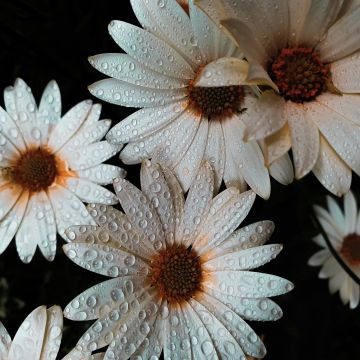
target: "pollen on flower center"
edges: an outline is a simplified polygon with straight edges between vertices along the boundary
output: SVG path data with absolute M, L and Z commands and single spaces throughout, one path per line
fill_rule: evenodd
M 194 296 L 200 289 L 202 278 L 202 268 L 200 260 L 196 253 L 183 245 L 174 245 L 164 250 L 161 250 L 152 260 L 152 266 L 150 276 L 151 285 L 156 288 L 160 296 L 168 300 L 169 303 L 185 301 Z
M 269 73 L 272 79 L 279 89 L 280 93 L 286 100 L 290 100 L 294 102 L 300 103 L 314 100 L 318 95 L 327 90 L 327 84 L 332 81 L 329 67 L 321 62 L 318 54 L 311 48 L 300 47 L 298 48 L 283 48 L 274 61 L 270 65 Z
M 190 106 L 195 112 L 200 113 L 212 119 L 226 118 L 240 111 L 242 101 L 244 97 L 243 87 L 241 86 L 206 87 L 190 86 L 189 97 Z
M 341 254 L 347 262 L 351 265 L 360 265 L 360 235 L 354 233 L 348 235 L 344 238 L 340 252 Z
M 45 148 L 40 147 L 27 150 L 21 155 L 10 170 L 9 173 L 11 180 L 15 183 L 30 191 L 34 192 L 43 190 L 49 187 L 54 181 L 58 173 L 57 165 L 55 155 L 51 153 Z

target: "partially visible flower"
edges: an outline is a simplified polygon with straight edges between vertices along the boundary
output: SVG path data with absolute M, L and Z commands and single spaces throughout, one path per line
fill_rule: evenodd
M 354 196 L 351 191 L 344 196 L 344 211 L 342 211 L 334 200 L 329 195 L 327 198 L 329 212 L 319 206 L 315 206 L 316 214 L 323 228 L 326 232 L 333 247 L 337 252 L 341 258 L 358 277 L 360 277 L 360 216 Z M 360 290 L 359 285 L 351 278 L 331 253 L 322 235 L 319 235 L 313 239 L 323 249 L 314 254 L 309 260 L 309 265 L 314 266 L 322 266 L 319 274 L 319 278 L 329 278 L 329 289 L 331 293 L 340 292 L 341 299 L 344 305 L 349 303 L 351 310 L 359 305 Z
M 81 338 L 76 347 L 77 351 L 92 352 L 110 344 L 104 358 L 109 359 L 139 358 L 144 359 L 158 358 L 163 349 L 165 359 L 245 358 L 245 354 L 257 357 L 264 357 L 266 350 L 261 340 L 244 320 L 277 320 L 283 315 L 280 307 L 266 297 L 288 293 L 294 286 L 281 277 L 251 271 L 276 257 L 283 247 L 275 244 L 265 245 L 274 228 L 272 221 L 262 221 L 234 231 L 249 212 L 255 198 L 255 193 L 251 191 L 240 194 L 236 188 L 229 188 L 213 198 L 214 184 L 214 175 L 209 163 L 204 163 L 196 175 L 185 202 L 180 185 L 170 170 L 147 161 L 141 168 L 141 191 L 124 179 L 115 179 L 114 187 L 125 214 L 111 207 L 103 205 L 89 205 L 90 212 L 98 226 L 73 226 L 66 232 L 72 242 L 64 246 L 65 253 L 72 261 L 88 270 L 114 278 L 90 288 L 72 300 L 64 310 L 64 315 L 71 320 L 97 320 Z
M 104 100 L 119 105 L 142 108 L 115 126 L 108 134 L 107 140 L 113 144 L 129 143 L 119 155 L 125 164 L 134 164 L 150 158 L 169 167 L 174 170 L 184 190 L 188 190 L 202 161 L 207 159 L 214 165 L 217 189 L 224 178 L 226 186 L 236 186 L 242 191 L 246 191 L 248 185 L 264 199 L 270 196 L 270 174 L 281 183 L 288 184 L 293 180 L 293 169 L 288 154 L 284 155 L 268 168 L 262 152 L 261 144 L 256 141 L 243 142 L 244 125 L 242 119 L 255 100 L 251 85 L 257 84 L 257 73 L 250 73 L 242 54 L 225 34 L 220 31 L 210 19 L 189 1 L 189 16 L 175 0 L 159 1 L 131 0 L 134 11 L 145 30 L 121 21 L 112 21 L 109 26 L 110 33 L 116 42 L 128 54 L 104 54 L 93 56 L 89 60 L 94 67 L 112 78 L 100 81 L 90 86 L 91 93 Z
M 350 189 L 352 170 L 360 176 L 360 70 L 360 4 L 359 0 L 339 1 L 330 1 L 316 0 L 309 1 L 281 0 L 251 1 L 215 0 L 197 0 L 196 3 L 217 22 L 222 24 L 231 34 L 250 63 L 250 68 L 268 80 L 269 75 L 276 91 L 264 91 L 262 95 L 244 115 L 243 120 L 246 126 L 245 139 L 265 139 L 266 147 L 266 155 L 270 163 L 274 162 L 291 148 L 294 160 L 296 178 L 302 178 L 311 171 L 328 190 L 340 197 Z
M 57 354 L 61 343 L 63 324 L 63 317 L 61 308 L 58 306 L 54 306 L 48 309 L 44 306 L 40 306 L 31 312 L 19 328 L 13 340 L 11 338 L 1 321 L 0 324 L 0 360 L 55 360 Z
M 6 249 L 12 239 L 16 234 L 16 247 L 22 262 L 30 262 L 38 245 L 45 258 L 52 261 L 56 252 L 56 237 L 57 231 L 63 238 L 65 228 L 75 224 L 94 224 L 82 201 L 112 204 L 117 202 L 115 195 L 101 186 L 111 183 L 114 177 L 124 176 L 124 172 L 121 168 L 101 163 L 120 151 L 120 146 L 112 145 L 105 141 L 98 141 L 105 135 L 111 124 L 110 120 L 98 121 L 101 110 L 100 105 L 93 105 L 91 101 L 84 101 L 75 106 L 61 118 L 61 100 L 58 85 L 53 81 L 49 83 L 44 92 L 38 109 L 30 89 L 23 80 L 17 79 L 14 86 L 6 88 L 4 95 L 6 112 L 0 106 L 0 254 Z

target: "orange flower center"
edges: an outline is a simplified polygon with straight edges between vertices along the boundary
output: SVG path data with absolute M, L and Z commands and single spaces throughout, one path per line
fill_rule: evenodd
M 201 262 L 195 251 L 185 247 L 184 245 L 174 245 L 164 250 L 161 250 L 152 260 L 152 266 L 150 274 L 150 279 L 151 285 L 155 287 L 161 297 L 166 299 L 170 303 L 185 301 L 192 297 L 199 291 L 203 276 Z
M 190 107 L 197 113 L 202 114 L 210 119 L 218 118 L 224 118 L 229 117 L 241 111 L 241 106 L 244 95 L 243 87 L 241 86 L 206 87 L 190 86 L 189 97 Z
M 356 266 L 360 265 L 360 235 L 353 233 L 355 234 L 350 234 L 345 237 L 342 244 L 340 251 L 341 254 L 347 262 L 351 265 Z
M 297 48 L 286 48 L 282 49 L 270 66 L 269 72 L 272 79 L 279 89 L 280 93 L 286 100 L 290 100 L 297 103 L 301 103 L 314 100 L 318 95 L 327 90 L 327 85 L 331 80 L 331 75 L 329 67 L 321 62 L 318 54 L 312 48 L 301 47 Z
M 55 180 L 59 172 L 58 169 L 55 155 L 45 148 L 38 147 L 28 150 L 19 157 L 12 168 L 10 169 L 9 174 L 12 181 L 17 184 L 30 191 L 35 192 L 47 189 Z

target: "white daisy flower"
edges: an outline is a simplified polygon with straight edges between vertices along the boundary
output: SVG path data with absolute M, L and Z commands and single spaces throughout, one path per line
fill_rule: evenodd
M 360 175 L 360 158 L 358 154 L 360 146 L 360 8 L 358 0 L 340 1 L 320 0 L 304 1 L 290 0 L 244 1 L 222 0 L 196 0 L 197 4 L 216 21 L 220 21 L 231 34 L 243 51 L 252 68 L 262 74 L 268 73 L 277 92 L 267 90 L 243 117 L 243 121 L 246 125 L 245 140 L 266 138 L 266 153 L 270 164 L 292 148 L 296 178 L 301 178 L 312 171 L 318 179 L 328 190 L 337 195 L 342 195 L 349 190 L 351 182 L 351 169 Z
M 120 154 L 121 160 L 127 164 L 139 163 L 144 159 L 150 158 L 169 167 L 174 170 L 184 190 L 187 191 L 194 178 L 203 159 L 211 161 L 215 169 L 216 189 L 223 179 L 228 187 L 235 186 L 245 191 L 248 185 L 263 198 L 268 198 L 270 193 L 270 174 L 281 183 L 288 184 L 293 180 L 293 169 L 287 153 L 268 169 L 265 163 L 262 150 L 257 141 L 243 142 L 244 125 L 242 119 L 244 113 L 254 100 L 251 88 L 245 85 L 257 84 L 257 73 L 248 73 L 248 64 L 242 59 L 243 55 L 229 39 L 190 1 L 189 16 L 175 0 L 150 1 L 144 0 L 131 0 L 134 11 L 145 30 L 121 21 L 112 21 L 109 26 L 110 35 L 127 54 L 101 54 L 88 59 L 96 69 L 113 78 L 100 81 L 90 86 L 91 93 L 105 101 L 124 106 L 143 108 L 119 123 L 108 133 L 107 140 L 114 144 L 129 143 Z
M 90 212 L 98 226 L 75 226 L 66 231 L 72 243 L 64 246 L 65 253 L 74 262 L 88 270 L 114 278 L 90 288 L 72 300 L 64 310 L 64 315 L 71 320 L 97 320 L 77 343 L 77 350 L 92 352 L 109 344 L 104 359 L 143 359 L 158 358 L 163 349 L 165 359 L 245 359 L 245 354 L 263 358 L 266 351 L 261 340 L 243 319 L 267 321 L 279 319 L 282 315 L 281 308 L 266 297 L 279 295 L 290 291 L 294 286 L 288 281 L 276 276 L 250 271 L 274 259 L 281 249 L 281 245 L 264 245 L 273 231 L 273 223 L 269 221 L 259 222 L 234 231 L 247 215 L 255 199 L 255 192 L 249 191 L 241 194 L 237 188 L 229 188 L 213 198 L 214 184 L 214 174 L 208 162 L 204 163 L 191 186 L 185 202 L 180 185 L 171 171 L 146 161 L 141 168 L 141 191 L 124 179 L 115 179 L 114 187 L 125 214 L 111 207 L 103 205 L 90 205 Z
M 18 79 L 13 87 L 6 88 L 4 94 L 6 111 L 0 107 L 0 254 L 6 249 L 15 234 L 17 250 L 22 262 L 30 262 L 38 245 L 45 258 L 52 261 L 56 252 L 56 232 L 66 239 L 64 229 L 75 224 L 94 224 L 82 201 L 113 204 L 118 201 L 113 193 L 100 186 L 111 183 L 114 177 L 124 176 L 124 171 L 117 167 L 101 163 L 117 153 L 121 147 L 99 140 L 104 136 L 112 123 L 108 120 L 98 121 L 101 110 L 100 105 L 92 105 L 92 101 L 84 101 L 75 106 L 61 118 L 61 104 L 60 91 L 55 81 L 50 82 L 43 93 L 39 108 L 38 109 L 30 89 L 23 80 Z
M 20 326 L 13 340 L 11 338 L 7 331 L 0 321 L 0 360 L 55 360 L 57 354 L 59 350 L 62 336 L 63 324 L 63 315 L 60 306 L 54 306 L 48 309 L 44 306 L 40 306 L 31 312 Z
M 342 211 L 336 202 L 329 196 L 327 197 L 328 211 L 318 206 L 315 207 L 317 217 L 328 237 L 334 249 L 349 268 L 360 278 L 360 216 L 354 196 L 351 191 L 344 196 L 344 211 Z M 318 277 L 324 279 L 329 279 L 329 289 L 332 294 L 339 291 L 341 299 L 344 305 L 349 303 L 351 310 L 359 305 L 359 286 L 348 274 L 331 253 L 322 235 L 319 235 L 313 239 L 323 249 L 315 253 L 309 260 L 309 265 L 314 266 L 322 266 Z

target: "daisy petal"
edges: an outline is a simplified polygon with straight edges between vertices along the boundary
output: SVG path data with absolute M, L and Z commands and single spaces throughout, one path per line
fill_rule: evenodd
M 202 69 L 200 74 L 196 78 L 193 86 L 204 87 L 217 87 L 239 85 L 250 85 L 251 83 L 247 81 L 247 78 L 249 67 L 248 63 L 244 60 L 242 60 L 235 58 L 228 57 L 224 58 L 221 58 L 213 61 L 208 64 Z
M 18 358 L 26 359 L 40 359 L 46 325 L 47 315 L 45 306 L 41 306 L 36 309 L 24 320 L 23 324 L 19 328 L 12 342 L 8 357 L 10 359 L 20 359 Z
M 288 121 L 291 136 L 296 178 L 300 179 L 310 172 L 318 159 L 320 146 L 320 139 L 319 132 L 316 126 L 306 115 L 303 106 L 289 101 L 286 105 L 286 114 Z
M 28 203 L 29 197 L 29 192 L 24 190 L 14 205 L 5 217 L 1 220 L 0 227 L 0 254 L 3 253 L 16 233 L 23 219 L 24 214 Z
M 326 261 L 330 258 L 331 254 L 328 249 L 324 249 L 317 252 L 308 260 L 308 264 L 311 266 L 318 266 L 323 265 L 325 261 Z
M 141 182 L 141 188 L 155 208 L 156 209 L 164 229 L 167 244 L 171 244 L 174 242 L 175 230 L 175 220 L 173 203 L 170 195 L 170 190 L 161 169 L 160 165 L 151 163 L 150 161 L 146 161 L 141 168 L 140 176 Z
M 205 360 L 209 360 L 209 354 L 207 354 L 206 349 L 209 348 L 208 344 L 214 344 L 209 333 L 197 314 L 189 304 L 186 301 L 181 307 L 183 319 L 187 325 L 190 330 L 189 335 L 191 340 L 194 337 L 198 338 L 198 329 L 201 329 L 201 341 L 190 341 L 191 347 L 191 352 L 194 359 Z M 219 360 L 218 355 L 214 351 L 210 359 Z M 207 345 L 202 348 L 201 344 L 205 344 Z M 204 347 L 205 351 L 202 351 Z
M 346 120 L 359 126 L 360 124 L 360 96 L 358 95 L 344 94 L 341 96 L 329 93 L 325 93 L 317 98 L 317 101 L 328 108 L 332 111 L 340 115 L 346 119 Z
M 89 145 L 103 138 L 107 132 L 111 125 L 111 120 L 102 120 L 88 126 L 82 126 L 72 138 L 68 142 L 58 153 L 62 158 L 71 158 L 74 152 L 81 148 Z
M 352 192 L 350 190 L 344 197 L 344 207 L 345 229 L 345 233 L 350 234 L 355 233 L 357 217 L 357 207 L 355 198 Z
M 346 276 L 345 272 L 341 271 L 338 273 L 333 277 L 329 279 L 329 290 L 331 294 L 333 294 L 340 290 L 340 289 L 342 285 L 346 280 Z
M 274 178 L 280 183 L 284 185 L 289 185 L 294 179 L 294 171 L 292 163 L 290 158 L 288 154 L 285 154 L 278 159 L 273 162 L 269 167 L 269 171 L 270 175 Z
M 321 207 L 315 205 L 314 208 L 315 213 L 322 225 L 321 219 L 328 223 L 332 229 L 332 231 L 328 231 L 332 237 L 335 237 L 339 241 L 345 236 L 344 231 L 345 225 L 345 221 L 342 213 L 340 209 L 336 203 L 331 197 L 327 196 L 327 202 L 330 213 Z
M 221 292 L 225 294 L 242 297 L 249 297 L 256 298 L 281 295 L 290 291 L 294 288 L 292 283 L 280 277 L 272 275 L 248 271 L 217 271 L 211 273 L 211 276 L 209 280 L 205 280 L 205 285 L 208 287 Z
M 163 75 L 158 72 L 152 70 L 135 60 L 127 54 L 106 53 L 104 54 L 96 55 L 89 58 L 90 64 L 99 71 L 106 75 L 115 79 L 123 81 L 132 84 L 148 88 L 161 89 L 167 89 L 182 88 L 187 86 L 186 81 L 179 79 Z
M 191 340 L 187 331 L 184 326 L 184 319 L 182 313 L 181 308 L 178 304 L 174 304 L 170 309 L 170 315 L 166 318 L 164 326 L 164 342 L 163 347 L 164 359 L 191 359 L 191 346 L 182 346 L 182 344 L 191 344 Z M 171 335 L 176 333 L 176 336 Z
M 239 171 L 248 185 L 260 196 L 266 199 L 270 194 L 270 180 L 268 170 L 265 166 L 263 154 L 257 142 L 255 141 L 244 142 L 242 139 L 244 136 L 244 126 L 240 119 L 233 119 L 233 121 L 227 121 L 222 124 L 225 138 L 227 142 L 226 147 L 232 147 L 232 152 L 238 157 L 237 166 L 239 167 Z
M 202 122 L 201 115 L 196 115 L 188 110 L 182 113 L 176 120 L 177 123 L 175 129 L 178 131 L 171 134 L 172 142 L 163 142 L 161 147 L 160 145 L 152 156 L 153 161 L 171 167 L 175 167 L 186 154 L 190 152 L 191 145 L 193 141 L 196 141 L 198 134 L 199 128 Z
M 193 299 L 189 299 L 189 303 L 200 319 L 211 338 L 212 342 L 202 343 L 202 349 L 206 354 L 208 359 L 213 357 L 213 353 L 217 353 L 220 359 L 228 357 L 229 352 L 235 354 L 240 358 L 245 356 L 243 351 L 238 342 L 229 330 L 222 324 L 220 320 L 225 314 L 220 317 L 219 319 L 201 303 Z
M 264 345 L 260 338 L 259 338 L 248 324 L 239 316 L 232 310 L 221 302 L 205 293 L 204 292 L 201 302 L 207 309 L 210 312 L 218 319 L 219 319 L 226 329 L 233 335 L 235 339 L 239 339 L 241 344 L 242 349 L 248 354 L 252 356 L 256 356 L 258 358 L 262 358 L 266 355 L 266 350 Z
M 282 249 L 282 245 L 272 244 L 238 251 L 238 252 L 217 257 L 205 263 L 204 266 L 208 271 L 220 271 L 224 269 L 233 270 L 249 270 L 263 265 L 274 259 L 278 255 Z
M 50 126 L 56 124 L 60 120 L 61 114 L 61 96 L 59 87 L 56 81 L 52 80 L 47 85 L 43 92 L 40 103 L 38 111 L 38 117 L 46 117 Z
M 331 77 L 334 84 L 337 89 L 344 93 L 360 93 L 360 51 L 357 51 L 356 53 L 341 59 L 331 64 Z
M 70 168 L 73 170 L 84 170 L 98 165 L 107 160 L 113 156 L 121 149 L 121 145 L 113 145 L 105 141 L 100 141 L 86 146 L 67 156 L 67 160 Z
M 253 205 L 256 196 L 254 192 L 249 191 L 241 194 L 236 193 L 225 203 L 218 209 L 214 211 L 212 207 L 207 218 L 201 226 L 199 230 L 199 234 L 194 241 L 193 246 L 196 251 L 200 254 L 218 246 L 223 241 L 236 229 L 245 218 Z M 219 227 L 212 227 L 215 223 L 219 225 Z
M 196 172 L 199 168 L 204 157 L 204 153 L 206 148 L 208 137 L 208 130 L 209 124 L 208 119 L 202 118 L 194 138 L 186 152 L 180 161 L 174 169 L 174 171 L 184 191 L 187 191 L 194 180 Z
M 147 159 L 151 158 L 153 154 L 164 148 L 164 144 L 171 144 L 174 139 L 180 137 L 186 134 L 187 127 L 183 126 L 185 122 L 190 120 L 186 114 L 189 111 L 184 111 L 181 115 L 180 121 L 172 121 L 159 130 L 144 137 L 135 142 L 127 144 L 120 154 L 120 159 L 126 164 L 135 164 Z
M 4 169 L 6 175 L 6 169 L 4 168 L 11 167 L 14 165 L 14 159 L 16 159 L 20 157 L 20 153 L 19 152 L 9 139 L 7 139 L 4 135 L 0 133 L 0 150 L 1 170 Z
M 316 45 L 320 40 L 322 40 L 329 28 L 334 22 L 337 18 L 341 9 L 343 2 L 338 2 L 330 0 L 324 0 L 320 3 L 316 1 L 311 1 L 307 11 L 307 15 L 302 24 L 301 33 L 299 37 L 301 40 L 302 44 L 307 44 L 307 46 L 312 47 Z M 304 8 L 303 4 L 300 8 Z M 340 43 L 336 43 L 337 46 Z
M 360 174 L 360 158 L 358 154 L 359 149 L 358 140 L 360 137 L 360 128 L 347 120 L 339 114 L 331 109 L 317 102 L 312 105 L 308 105 L 307 117 L 316 124 L 321 132 L 332 147 L 346 164 L 358 174 Z
M 292 34 L 288 38 L 289 44 L 297 48 L 301 42 L 301 38 L 305 22 L 311 5 L 311 1 L 295 0 L 291 0 L 288 2 L 289 10 L 289 34 Z
M 273 301 L 267 298 L 242 298 L 222 293 L 206 287 L 204 291 L 213 297 L 217 299 L 233 310 L 236 313 L 243 318 L 248 320 L 255 321 L 275 321 L 279 319 L 284 315 L 280 307 Z
M 133 275 L 147 274 L 148 266 L 141 259 L 123 250 L 110 247 L 106 245 L 90 244 L 78 243 L 70 243 L 63 246 L 65 254 L 74 262 L 78 265 L 84 268 L 99 274 L 117 278 L 120 274 Z
M 168 309 L 166 301 L 163 301 L 158 312 L 155 322 L 147 336 L 141 344 L 133 355 L 133 359 L 152 359 L 160 358 L 163 346 L 163 342 L 162 329 L 164 325 L 163 322 L 162 314 L 166 314 L 167 309 Z
M 204 160 L 209 161 L 214 169 L 215 191 L 216 193 L 219 189 L 224 175 L 225 165 L 225 141 L 221 123 L 219 122 L 210 122 L 209 127 L 207 139 L 207 143 L 204 156 Z
M 161 221 L 155 208 L 142 192 L 126 180 L 118 178 L 114 180 L 114 187 L 116 194 L 123 209 L 129 218 L 130 222 L 139 233 L 146 237 L 150 248 L 158 250 L 166 246 Z
M 25 151 L 26 147 L 22 134 L 14 120 L 10 117 L 8 112 L 6 112 L 1 106 L 0 109 L 0 121 L 1 131 L 11 142 L 18 150 Z
M 2 221 L 6 215 L 7 215 L 19 198 L 21 194 L 22 191 L 20 187 L 12 185 L 12 184 L 4 181 L 5 183 L 0 185 L 0 221 Z
M 16 245 L 19 256 L 22 261 L 26 263 L 30 263 L 38 244 L 45 258 L 50 261 L 53 261 L 56 251 L 56 227 L 54 213 L 50 203 L 48 197 L 44 191 L 43 191 L 32 194 L 31 195 L 24 217 L 16 235 Z
M 359 39 L 360 31 L 360 24 L 358 20 L 360 15 L 360 7 L 357 7 L 351 12 L 339 19 L 335 24 L 331 26 L 326 35 L 317 46 L 316 49 L 321 55 L 321 60 L 326 63 L 332 62 L 340 59 L 350 54 L 359 49 L 360 45 Z M 335 5 L 335 1 L 331 3 Z M 329 3 L 332 0 L 328 0 Z
M 105 188 L 90 181 L 79 178 L 69 177 L 64 180 L 64 184 L 62 185 L 72 192 L 84 202 L 93 203 L 98 203 L 110 205 L 115 204 L 119 201 L 114 194 Z
M 8 354 L 11 344 L 11 338 L 3 324 L 0 321 L 0 354 L 1 358 L 7 359 L 8 358 Z
M 46 135 L 42 133 L 43 128 L 42 124 L 38 123 L 36 115 L 37 111 L 37 106 L 34 98 L 30 88 L 23 80 L 18 78 L 15 82 L 13 93 L 15 98 L 16 112 L 17 116 L 16 119 L 19 126 L 21 125 L 21 131 L 27 146 L 36 145 L 40 145 L 42 139 L 47 138 L 47 131 L 45 130 Z
M 198 41 L 198 45 L 204 58 L 204 62 L 208 63 L 215 59 L 225 56 L 232 56 L 236 50 L 235 46 L 228 36 L 222 31 L 220 29 L 207 15 L 191 2 L 190 1 L 189 7 L 191 23 L 195 36 Z M 239 56 L 237 57 L 241 58 L 244 56 Z
M 352 177 L 351 169 L 346 165 L 324 138 L 323 136 L 320 136 L 320 150 L 318 159 L 315 165 L 312 170 L 314 174 L 324 187 L 337 196 L 341 196 L 346 193 L 350 189 Z
M 186 97 L 188 93 L 188 89 L 159 89 L 147 88 L 115 79 L 109 78 L 110 79 L 100 80 L 89 86 L 90 93 L 102 100 L 108 102 L 118 105 L 137 108 L 145 107 L 162 106 L 166 104 L 173 103 Z
M 80 103 L 75 106 L 66 113 L 62 118 L 62 120 L 57 123 L 51 132 L 49 137 L 48 146 L 55 152 L 57 151 L 66 144 L 68 140 L 72 137 L 86 119 L 89 112 L 91 108 L 92 102 L 88 100 Z
M 47 319 L 45 333 L 41 355 L 40 360 L 45 360 L 49 359 L 58 353 L 60 347 L 62 335 L 63 323 L 63 317 L 61 308 L 57 305 L 47 309 Z
M 50 81 L 46 87 L 42 95 L 39 107 L 37 114 L 37 119 L 42 129 L 42 145 L 46 144 L 48 140 L 49 134 L 54 126 L 58 123 L 61 117 L 61 97 L 60 90 L 56 82 L 57 81 Z
M 119 21 L 112 21 L 109 25 L 109 30 L 110 34 L 118 45 L 127 53 L 138 61 L 155 71 L 167 76 L 183 79 L 191 79 L 195 76 L 192 68 L 184 58 L 168 44 L 150 33 L 140 28 L 125 22 Z M 144 43 L 147 51 L 143 53 Z
M 176 241 L 181 241 L 185 243 L 188 241 L 194 242 L 194 235 L 199 231 L 201 222 L 207 215 L 210 207 L 214 189 L 214 182 L 213 173 L 210 164 L 204 161 L 189 190 L 185 203 L 183 217 L 177 230 L 176 235 Z
M 291 146 L 291 138 L 289 128 L 287 124 L 279 130 L 265 139 L 264 138 L 265 148 L 265 159 L 267 164 L 271 164 L 284 155 L 290 150 Z
M 118 243 L 116 247 L 121 247 L 128 250 L 130 252 L 140 256 L 143 258 L 150 258 L 154 253 L 153 245 L 146 236 L 141 236 L 125 214 L 113 207 L 99 204 L 89 204 L 88 209 L 90 214 L 102 230 L 99 230 L 100 243 L 106 243 L 109 241 Z
M 140 140 L 141 138 L 150 134 L 162 128 L 180 116 L 186 107 L 187 102 L 179 102 L 157 107 L 153 107 L 141 109 L 132 114 L 120 122 L 111 129 L 105 138 L 112 144 L 118 144 L 136 141 Z
M 226 137 L 225 146 L 225 161 L 224 176 L 223 174 L 225 184 L 227 188 L 234 187 L 238 188 L 241 193 L 247 190 L 247 184 L 244 179 L 243 175 L 241 174 L 238 162 L 238 156 L 235 152 L 231 142 Z M 225 138 L 225 132 L 224 134 L 224 140 Z
M 153 33 L 177 50 L 181 55 L 189 61 L 194 69 L 201 63 L 202 57 L 192 30 L 191 22 L 188 16 L 176 1 L 168 1 L 165 6 L 159 6 L 156 2 L 141 0 L 132 0 L 131 2 L 134 10 L 141 23 L 144 22 L 144 28 Z
M 342 269 L 335 258 L 334 257 L 330 257 L 329 259 L 325 261 L 325 262 L 319 273 L 319 278 L 323 279 L 332 277 L 342 270 Z
M 72 243 L 95 244 L 102 245 L 106 245 L 113 248 L 121 248 L 121 244 L 110 236 L 108 232 L 99 226 L 87 225 L 75 225 L 71 226 L 64 231 L 68 241 Z
M 174 214 L 176 223 L 175 228 L 176 232 L 179 225 L 180 220 L 183 216 L 185 200 L 183 195 L 183 191 L 180 184 L 178 180 L 172 171 L 165 167 L 162 167 L 163 173 L 168 185 L 171 196 L 173 200 Z
M 225 28 L 232 36 L 235 40 L 237 44 L 241 49 L 244 53 L 246 58 L 251 62 L 254 62 L 258 64 L 263 64 L 267 58 L 267 54 L 266 50 L 261 43 L 255 36 L 252 30 L 243 22 L 237 19 L 231 18 L 233 19 L 227 19 L 220 22 Z
M 126 175 L 126 171 L 119 167 L 113 165 L 105 164 L 100 164 L 93 167 L 83 170 L 78 170 L 77 173 L 79 177 L 90 181 L 100 185 L 106 185 L 112 183 L 113 179 L 119 177 L 124 178 Z
M 343 304 L 345 305 L 349 302 L 350 298 L 351 291 L 349 282 L 350 278 L 346 276 L 340 288 L 340 297 L 342 301 Z
M 73 299 L 64 309 L 64 316 L 70 320 L 81 321 L 97 319 L 104 315 L 104 309 L 108 309 L 108 312 L 124 303 L 126 295 L 124 291 L 125 284 L 129 283 L 129 281 L 137 286 L 142 282 L 143 278 L 139 277 L 130 276 L 121 278 L 117 277 L 100 283 L 91 287 Z
M 350 308 L 352 309 L 356 308 L 359 304 L 360 298 L 360 290 L 359 285 L 350 280 L 352 283 L 352 289 L 350 295 Z
M 224 241 L 217 246 L 218 247 L 213 248 L 210 254 L 212 258 L 226 254 L 259 246 L 265 244 L 270 237 L 274 230 L 275 226 L 272 221 L 262 221 L 246 226 L 234 232 Z
M 48 193 L 55 215 L 57 227 L 58 232 L 60 236 L 67 240 L 65 233 L 65 229 L 72 225 L 96 225 L 92 219 L 83 203 L 74 195 L 68 190 L 56 184 Z

